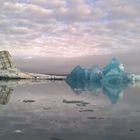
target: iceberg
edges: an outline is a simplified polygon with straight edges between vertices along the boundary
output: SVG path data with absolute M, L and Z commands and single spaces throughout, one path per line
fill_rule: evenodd
M 112 58 L 111 62 L 109 64 L 102 68 L 102 69 L 97 66 L 93 66 L 92 68 L 88 69 L 84 69 L 79 66 L 76 66 L 72 71 L 67 77 L 66 80 L 68 83 L 75 82 L 83 82 L 87 81 L 101 83 L 105 84 L 111 82 L 118 84 L 117 83 L 121 84 L 119 83 L 130 82 L 133 78 L 133 80 L 136 79 L 134 75 L 131 75 L 124 71 L 124 67 L 123 64 L 119 63 L 117 59 L 116 58 Z
M 124 68 L 123 64 L 120 63 L 116 58 L 112 58 L 110 62 L 105 67 L 101 68 L 100 68 L 97 66 L 93 66 L 92 68 L 86 69 L 79 67 L 81 66 L 76 66 L 72 71 L 66 78 L 66 81 L 70 86 L 75 93 L 79 94 L 83 91 L 89 91 L 94 94 L 96 94 L 102 90 L 102 93 L 108 97 L 113 104 L 116 103 L 119 98 L 124 90 L 131 85 L 133 85 L 137 82 L 140 81 L 140 77 L 139 75 L 131 74 L 127 73 Z
M 124 67 L 123 64 L 119 63 L 119 62 L 116 58 L 112 58 L 111 62 L 103 68 L 102 73 L 103 71 L 103 75 L 105 75 L 112 70 L 115 69 L 119 72 L 123 72 L 124 71 Z

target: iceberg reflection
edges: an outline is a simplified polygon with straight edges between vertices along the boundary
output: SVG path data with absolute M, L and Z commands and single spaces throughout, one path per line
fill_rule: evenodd
M 0 104 L 5 105 L 9 102 L 11 93 L 12 93 L 13 89 L 12 87 L 8 87 L 7 85 L 0 85 Z
M 29 84 L 42 83 L 45 81 L 39 81 L 25 80 L 0 80 L 0 103 L 1 105 L 5 105 L 8 104 L 9 100 L 10 102 L 10 95 L 11 95 L 15 88 L 16 87 L 20 85 Z
M 9 100 L 10 102 L 10 96 L 14 90 L 14 89 L 16 86 L 24 84 L 26 82 L 23 80 L 24 81 L 20 80 L 0 80 L 0 103 L 1 105 L 5 105 L 8 104 Z
M 97 94 L 102 92 L 102 93 L 108 97 L 112 104 L 118 103 L 117 102 L 120 97 L 121 95 L 122 97 L 123 91 L 128 87 L 132 85 L 129 83 L 121 84 L 117 83 L 119 84 L 110 83 L 104 84 L 96 82 L 92 82 L 88 81 L 82 82 L 84 81 L 80 82 L 79 81 L 69 82 L 67 81 L 68 84 L 75 93 L 78 94 L 82 93 L 84 91 L 88 91 L 92 93 L 93 95 L 97 95 Z

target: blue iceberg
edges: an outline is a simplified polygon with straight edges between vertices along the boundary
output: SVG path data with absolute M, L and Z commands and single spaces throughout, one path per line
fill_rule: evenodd
M 97 66 L 95 66 L 89 69 L 84 69 L 79 66 L 76 66 L 72 71 L 67 77 L 66 80 L 68 83 L 75 82 L 80 82 L 85 83 L 83 82 L 88 81 L 93 82 L 106 84 L 106 83 L 110 82 L 112 83 L 112 82 L 117 84 L 117 83 L 121 84 L 119 83 L 129 82 L 130 80 L 130 75 L 125 72 L 124 69 L 123 64 L 119 63 L 117 59 L 116 58 L 112 58 L 111 62 L 106 66 L 103 68 L 102 69 Z
M 116 58 L 112 58 L 109 64 L 102 68 L 100 68 L 97 66 L 93 66 L 92 68 L 86 69 L 79 67 L 81 66 L 76 66 L 68 76 L 67 75 L 66 82 L 69 84 L 73 91 L 79 94 L 83 91 L 89 91 L 94 94 L 99 92 L 102 90 L 105 95 L 110 99 L 112 103 L 116 103 L 119 98 L 119 94 L 130 85 L 136 80 L 139 80 L 138 76 L 137 76 L 133 74 L 129 74 L 126 72 L 125 72 L 123 64 L 119 63 L 119 62 Z

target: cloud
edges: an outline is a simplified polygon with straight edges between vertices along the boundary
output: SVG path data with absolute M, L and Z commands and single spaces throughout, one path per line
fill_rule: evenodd
M 140 42 L 139 38 L 140 32 L 140 17 L 139 19 L 140 8 L 139 10 L 140 5 L 139 0 L 133 0 L 135 1 L 127 0 L 105 0 L 103 1 L 91 0 L 29 0 L 0 0 L 0 39 L 1 49 L 6 49 L 12 52 L 13 55 L 18 56 L 23 56 L 25 59 L 29 56 L 33 57 L 34 55 L 38 56 L 65 57 L 72 57 L 92 55 L 96 54 L 119 53 L 124 53 L 128 51 L 133 51 L 139 47 Z

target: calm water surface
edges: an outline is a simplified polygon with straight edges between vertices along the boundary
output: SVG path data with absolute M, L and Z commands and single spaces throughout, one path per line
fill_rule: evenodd
M 140 88 L 138 83 L 135 88 L 131 86 L 127 88 L 111 89 L 106 90 L 98 89 L 90 91 L 75 91 L 75 89 L 71 89 L 64 81 L 59 82 L 49 81 L 39 83 L 35 82 L 23 81 L 8 81 L 4 82 L 1 82 L 0 87 L 0 140 L 94 140 L 92 139 L 101 140 L 139 140 L 140 138 Z

